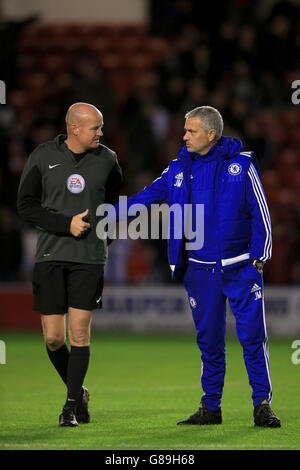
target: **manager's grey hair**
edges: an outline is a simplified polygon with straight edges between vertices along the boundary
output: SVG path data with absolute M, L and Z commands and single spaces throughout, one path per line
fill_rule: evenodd
M 220 139 L 222 135 L 224 126 L 223 119 L 219 111 L 211 106 L 201 106 L 193 109 L 185 114 L 186 119 L 194 117 L 198 117 L 202 121 L 204 129 L 207 132 L 213 128 L 216 132 L 216 140 Z

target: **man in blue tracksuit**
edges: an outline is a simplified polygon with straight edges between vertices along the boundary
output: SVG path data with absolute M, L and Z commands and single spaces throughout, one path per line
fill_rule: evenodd
M 272 389 L 270 377 L 267 334 L 265 321 L 264 292 L 262 275 L 264 263 L 271 257 L 272 242 L 270 217 L 265 197 L 258 174 L 254 153 L 243 151 L 242 143 L 237 138 L 223 137 L 223 121 L 219 112 L 212 107 L 204 106 L 194 109 L 186 114 L 184 141 L 186 145 L 178 151 L 178 155 L 155 181 L 140 192 L 127 200 L 127 209 L 137 203 L 150 207 L 154 203 L 167 199 L 169 205 L 178 204 L 182 207 L 191 207 L 193 221 L 195 217 L 197 205 L 204 205 L 203 227 L 204 233 L 204 242 L 201 246 L 187 245 L 184 237 L 175 237 L 175 229 L 171 227 L 168 248 L 169 260 L 173 279 L 183 279 L 197 332 L 197 343 L 202 354 L 202 366 L 201 383 L 204 392 L 198 412 L 177 424 L 218 424 L 222 423 L 221 404 L 225 372 L 225 334 L 226 298 L 229 303 L 236 320 L 237 335 L 243 348 L 244 359 L 252 391 L 255 425 L 267 427 L 280 427 L 280 421 L 271 410 Z M 116 208 L 120 218 L 121 202 Z M 176 220 L 176 225 L 185 223 L 181 220 Z

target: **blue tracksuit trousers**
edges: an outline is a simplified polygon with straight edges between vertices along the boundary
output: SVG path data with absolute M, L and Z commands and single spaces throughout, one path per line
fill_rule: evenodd
M 237 334 L 243 350 L 244 360 L 252 390 L 253 406 L 258 405 L 261 398 L 265 398 L 271 403 L 272 392 L 269 368 L 268 347 L 265 318 L 262 275 L 249 263 L 245 264 L 233 267 L 223 272 L 222 267 L 206 268 L 193 264 L 189 264 L 184 280 L 184 285 L 187 291 L 193 317 L 197 332 L 197 343 L 201 351 L 202 367 L 201 383 L 204 394 L 202 398 L 209 409 L 216 410 L 220 407 L 224 383 L 225 367 L 226 298 L 228 299 L 230 306 L 235 317 Z

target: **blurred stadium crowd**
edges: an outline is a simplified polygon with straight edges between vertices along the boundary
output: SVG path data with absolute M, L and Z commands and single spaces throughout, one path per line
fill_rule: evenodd
M 219 109 L 225 120 L 224 134 L 241 138 L 246 149 L 255 151 L 261 166 L 261 177 L 270 207 L 273 229 L 273 257 L 264 270 L 267 284 L 300 284 L 300 107 L 291 102 L 292 82 L 300 78 L 299 48 L 300 44 L 299 1 L 283 1 L 233 0 L 229 2 L 180 0 L 149 1 L 149 25 L 107 25 L 101 24 L 83 25 L 43 24 L 36 18 L 30 18 L 22 23 L 10 22 L 1 24 L 1 77 L 7 85 L 7 105 L 0 106 L 0 144 L 1 148 L 0 171 L 0 282 L 30 280 L 33 259 L 35 236 L 34 230 L 18 218 L 16 211 L 16 194 L 21 173 L 29 154 L 38 144 L 65 132 L 64 118 L 68 106 L 76 101 L 87 101 L 98 107 L 104 114 L 104 144 L 116 150 L 125 178 L 122 194 L 131 195 L 155 179 L 176 155 L 182 141 L 185 112 L 197 106 L 208 104 Z M 170 282 L 165 241 L 140 241 L 120 240 L 111 245 L 106 277 L 110 283 L 153 283 Z

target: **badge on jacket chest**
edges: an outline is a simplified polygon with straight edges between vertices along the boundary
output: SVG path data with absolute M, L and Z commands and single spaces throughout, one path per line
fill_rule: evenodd
M 242 166 L 238 163 L 233 163 L 229 165 L 228 170 L 229 174 L 235 176 L 240 174 L 242 170 Z
M 67 187 L 70 192 L 76 194 L 80 193 L 84 190 L 85 186 L 85 181 L 83 177 L 81 175 L 77 174 L 73 174 L 69 176 L 67 180 Z

